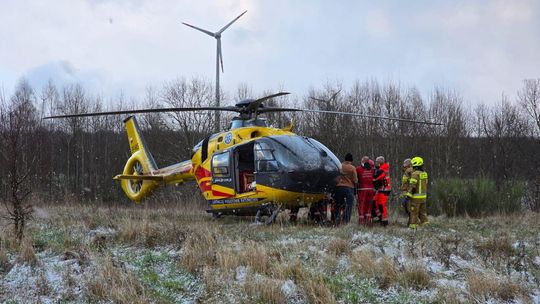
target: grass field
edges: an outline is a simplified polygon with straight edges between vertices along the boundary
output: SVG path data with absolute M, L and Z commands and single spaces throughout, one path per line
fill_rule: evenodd
M 286 214 L 281 214 L 274 226 L 254 226 L 252 218 L 230 217 L 215 219 L 204 213 L 203 208 L 192 203 L 182 207 L 172 206 L 127 205 L 111 207 L 81 205 L 37 206 L 25 241 L 20 245 L 13 241 L 11 230 L 4 225 L 0 234 L 0 303 L 108 302 L 121 303 L 444 303 L 477 302 L 539 303 L 540 296 L 540 214 L 528 214 L 491 217 L 482 219 L 430 217 L 430 225 L 416 231 L 405 229 L 403 216 L 393 212 L 390 227 L 360 227 L 354 224 L 338 228 L 319 226 L 307 223 L 304 216 L 296 225 L 288 224 Z

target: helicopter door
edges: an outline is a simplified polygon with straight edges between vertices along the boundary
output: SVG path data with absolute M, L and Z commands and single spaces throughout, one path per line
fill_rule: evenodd
M 215 153 L 212 157 L 211 165 L 212 175 L 212 190 L 214 195 L 223 196 L 233 196 L 235 193 L 235 185 L 234 178 L 235 172 L 232 160 L 231 159 L 231 153 L 228 151 L 220 153 Z
M 249 143 L 236 147 L 234 152 L 235 158 L 234 156 L 237 171 L 236 173 L 238 178 L 237 181 L 237 192 L 240 193 L 251 192 L 256 190 L 255 175 L 254 152 L 253 147 L 253 143 Z

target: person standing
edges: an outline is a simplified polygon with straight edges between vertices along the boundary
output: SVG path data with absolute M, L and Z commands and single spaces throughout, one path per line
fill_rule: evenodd
M 406 195 L 409 197 L 409 211 L 410 215 L 409 224 L 409 228 L 416 229 L 420 225 L 424 225 L 428 223 L 426 202 L 427 198 L 428 176 L 427 172 L 424 171 L 423 166 L 423 159 L 420 157 L 414 157 L 411 161 L 413 171 L 409 180 L 409 183 Z
M 335 193 L 336 207 L 336 225 L 339 225 L 342 221 L 349 224 L 351 216 L 352 208 L 354 202 L 354 196 L 353 192 L 356 184 L 358 181 L 356 169 L 352 164 L 353 158 L 352 153 L 346 153 L 345 160 L 342 164 L 341 173 L 337 180 Z M 341 216 L 341 210 L 345 211 L 344 212 L 343 216 Z
M 373 182 L 375 190 L 375 213 L 379 220 L 383 226 L 388 226 L 388 216 L 387 205 L 388 197 L 391 191 L 390 167 L 383 156 L 376 157 L 375 167 L 376 166 L 373 177 Z
M 359 181 L 358 200 L 358 205 L 359 225 L 367 225 L 371 223 L 372 208 L 371 207 L 374 194 L 373 179 L 374 168 L 374 164 L 372 160 L 370 160 L 368 156 L 363 156 L 361 160 L 361 164 L 356 167 L 357 176 Z
M 400 190 L 402 191 L 402 196 L 401 194 L 402 199 L 401 204 L 404 209 L 405 213 L 407 214 L 407 218 L 410 219 L 409 208 L 408 203 L 409 205 L 409 198 L 406 194 L 408 189 L 409 184 L 409 180 L 413 171 L 410 158 L 408 158 L 404 160 L 403 165 L 403 173 L 401 186 Z M 409 225 L 409 221 L 408 224 L 406 225 Z

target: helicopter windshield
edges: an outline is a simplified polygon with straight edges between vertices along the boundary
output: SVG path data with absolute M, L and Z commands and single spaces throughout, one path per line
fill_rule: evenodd
M 272 152 L 272 156 L 282 165 L 290 170 L 295 170 L 299 169 L 312 170 L 322 169 L 327 170 L 334 170 L 339 167 L 339 161 L 332 152 L 317 141 L 306 137 L 284 135 L 263 138 L 259 146 L 268 146 L 266 149 L 261 148 L 261 157 L 267 157 L 267 150 Z

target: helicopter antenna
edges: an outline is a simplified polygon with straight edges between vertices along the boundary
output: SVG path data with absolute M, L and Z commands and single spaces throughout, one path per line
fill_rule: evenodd
M 220 65 L 221 67 L 221 72 L 224 72 L 223 63 L 222 49 L 221 44 L 221 36 L 224 31 L 247 12 L 246 10 L 215 33 L 195 26 L 184 22 L 181 22 L 185 25 L 213 37 L 217 40 L 216 61 L 216 90 L 215 94 L 216 102 L 216 107 L 220 107 Z M 220 128 L 220 112 L 215 110 L 215 131 L 218 132 Z

